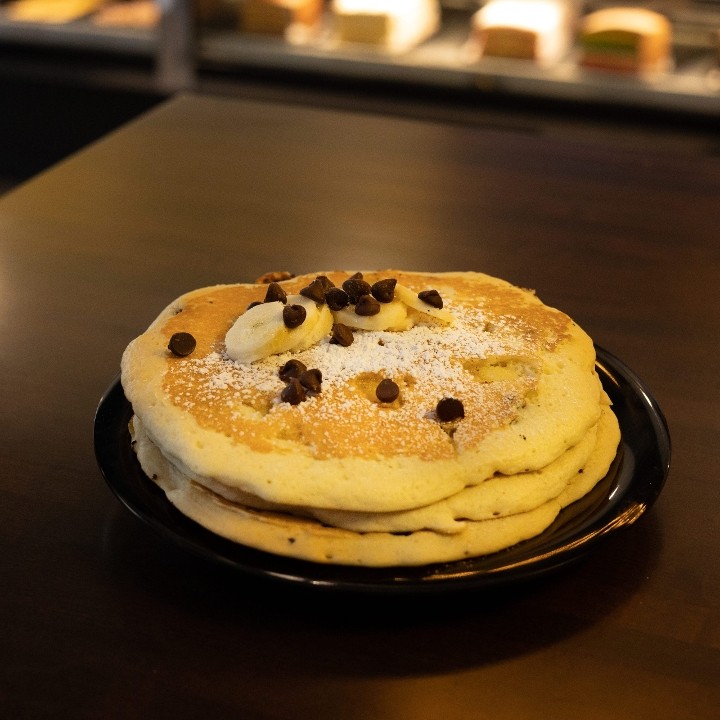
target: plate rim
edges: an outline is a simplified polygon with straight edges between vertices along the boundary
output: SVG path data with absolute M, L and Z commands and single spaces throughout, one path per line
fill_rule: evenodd
M 657 462 L 640 476 L 636 465 L 629 479 L 625 473 L 622 479 L 626 484 L 610 508 L 590 515 L 590 521 L 581 526 L 584 533 L 571 532 L 552 541 L 552 532 L 557 533 L 562 513 L 545 532 L 504 551 L 477 558 L 417 567 L 371 568 L 320 564 L 276 555 L 244 546 L 216 535 L 180 513 L 141 469 L 130 444 L 127 425 L 132 409 L 123 392 L 118 372 L 103 394 L 96 408 L 94 423 L 94 446 L 97 464 L 106 483 L 119 501 L 133 514 L 157 532 L 183 549 L 251 576 L 268 578 L 316 588 L 377 593 L 417 593 L 497 586 L 527 580 L 556 571 L 583 558 L 606 536 L 634 523 L 649 510 L 661 493 L 669 474 L 672 449 L 668 423 L 659 403 L 638 376 L 617 356 L 595 344 L 597 370 L 607 394 L 637 403 L 646 421 L 645 425 Z M 146 485 L 145 492 L 154 494 L 156 500 L 181 528 L 172 527 L 151 507 L 127 489 L 133 480 Z M 623 420 L 619 416 L 622 438 L 616 461 L 616 473 L 622 473 L 623 453 L 636 451 L 623 431 Z M 136 477 L 128 481 L 112 462 L 119 459 L 125 464 L 130 463 Z M 510 557 L 510 549 L 520 556 L 516 562 L 493 564 L 492 558 Z M 522 547 L 539 543 L 543 552 L 523 554 Z M 551 539 L 544 547 L 541 539 L 546 536 Z M 611 499 L 599 494 L 598 501 Z M 488 567 L 478 569 L 481 562 Z

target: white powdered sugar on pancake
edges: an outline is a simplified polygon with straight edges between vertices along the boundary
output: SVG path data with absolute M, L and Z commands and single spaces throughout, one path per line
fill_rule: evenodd
M 512 357 L 527 351 L 521 338 L 495 329 L 492 333 L 482 331 L 487 322 L 481 310 L 458 306 L 452 308 L 456 322 L 450 327 L 437 324 L 419 324 L 405 331 L 355 331 L 352 345 L 346 348 L 331 342 L 329 337 L 306 350 L 275 355 L 250 364 L 236 362 L 219 350 L 201 358 L 188 360 L 188 371 L 203 377 L 203 401 L 208 402 L 245 402 L 249 395 L 259 392 L 276 394 L 270 412 L 282 406 L 278 396 L 284 384 L 278 377 L 278 371 L 290 358 L 302 361 L 307 368 L 318 368 L 322 373 L 323 393 L 344 387 L 354 378 L 369 373 L 390 378 L 411 374 L 422 380 L 424 393 L 431 397 L 453 394 L 469 394 L 478 384 L 461 368 L 461 358 Z M 189 408 L 198 400 L 180 395 L 175 395 L 174 402 Z

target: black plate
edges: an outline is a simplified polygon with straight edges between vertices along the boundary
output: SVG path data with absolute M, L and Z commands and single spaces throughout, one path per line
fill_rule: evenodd
M 158 487 L 144 475 L 131 448 L 127 423 L 133 413 L 117 377 L 100 401 L 95 418 L 94 436 L 96 457 L 104 478 L 117 497 L 136 515 L 160 533 L 186 549 L 249 574 L 323 588 L 379 592 L 426 591 L 484 587 L 526 579 L 553 571 L 581 557 L 606 535 L 634 522 L 650 507 L 660 494 L 669 470 L 670 440 L 666 421 L 657 403 L 634 373 L 618 359 L 597 347 L 597 370 L 619 420 L 622 438 L 617 456 L 608 474 L 588 495 L 564 509 L 553 524 L 541 535 L 498 553 L 457 562 L 405 568 L 359 568 L 319 564 L 290 559 L 259 551 L 228 541 L 208 531 L 176 510 Z

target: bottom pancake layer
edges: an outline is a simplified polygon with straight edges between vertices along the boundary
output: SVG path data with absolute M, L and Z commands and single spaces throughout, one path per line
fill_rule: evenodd
M 360 526 L 393 527 L 393 531 L 381 530 L 360 531 L 326 524 L 333 519 L 333 512 L 318 513 L 324 522 L 314 517 L 313 508 L 274 506 L 247 495 L 239 502 L 232 489 L 213 482 L 187 476 L 168 460 L 145 432 L 142 422 L 136 416 L 131 423 L 134 446 L 143 471 L 162 488 L 170 501 L 184 514 L 218 535 L 253 548 L 293 558 L 322 563 L 373 567 L 394 566 L 413 566 L 452 561 L 493 553 L 538 535 L 551 525 L 562 508 L 586 495 L 606 475 L 615 456 L 620 437 L 617 419 L 608 406 L 603 404 L 600 422 L 585 441 L 592 449 L 584 449 L 581 442 L 541 471 L 510 476 L 498 476 L 438 503 L 402 513 L 369 513 L 363 518 L 335 516 L 346 525 L 359 522 Z M 436 518 L 446 518 L 449 508 L 453 517 L 451 523 Z M 463 513 L 461 503 L 467 503 L 468 513 Z

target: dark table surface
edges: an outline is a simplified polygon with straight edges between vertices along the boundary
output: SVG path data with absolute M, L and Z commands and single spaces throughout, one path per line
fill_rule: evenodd
M 169 102 L 26 184 L 0 201 L 0 416 L 0 553 L 0 716 L 10 718 L 355 718 L 366 720 L 501 718 L 714 718 L 720 716 L 720 374 L 718 366 L 720 301 L 720 156 L 713 142 L 654 141 L 650 133 L 610 138 L 600 130 L 551 133 L 524 127 L 485 127 L 268 103 L 188 96 Z M 123 348 L 170 300 L 190 289 L 220 282 L 251 281 L 267 270 L 310 271 L 329 268 L 477 269 L 535 289 L 543 300 L 564 310 L 640 376 L 665 412 L 673 439 L 672 469 L 660 499 L 637 523 L 611 535 L 580 563 L 523 585 L 426 596 L 354 596 L 251 577 L 188 553 L 146 526 L 119 503 L 98 472 L 93 447 L 93 418 L 97 402 L 115 375 Z

